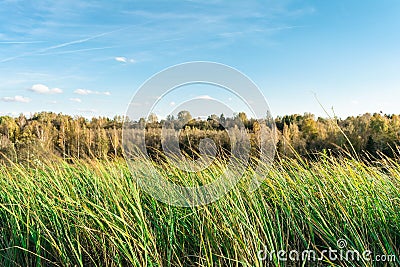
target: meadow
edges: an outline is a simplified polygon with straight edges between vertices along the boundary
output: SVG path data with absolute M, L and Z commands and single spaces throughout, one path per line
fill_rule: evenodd
M 144 175 L 138 164 L 131 174 L 125 160 L 74 160 L 67 163 L 61 159 L 39 160 L 26 164 L 9 162 L 0 166 L 0 266 L 400 266 L 400 159 L 383 157 L 369 163 L 351 158 L 337 158 L 321 155 L 318 161 L 283 158 L 276 160 L 272 166 L 262 165 L 261 186 L 254 192 L 248 192 L 246 181 L 254 174 L 250 169 L 234 189 L 214 203 L 208 205 L 188 208 L 171 206 L 158 201 L 141 190 L 136 184 L 135 176 Z M 261 260 L 260 251 L 291 251 L 339 249 L 339 239 L 346 240 L 346 249 L 361 251 L 369 250 L 374 255 L 394 255 L 391 261 L 381 262 L 361 259 L 356 261 L 332 260 L 325 256 L 320 261 L 280 261 L 276 254 Z M 184 172 L 165 166 L 161 171 L 167 176 L 182 182 L 188 178 Z M 220 172 L 219 165 L 213 165 L 212 169 L 198 179 L 212 179 L 213 175 Z

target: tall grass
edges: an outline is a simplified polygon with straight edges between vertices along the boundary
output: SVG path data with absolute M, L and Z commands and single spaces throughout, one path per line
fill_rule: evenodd
M 318 162 L 310 163 L 297 160 L 282 159 L 270 166 L 262 166 L 262 186 L 251 194 L 247 189 L 246 179 L 226 195 L 210 205 L 188 208 L 170 206 L 157 201 L 139 189 L 124 161 L 77 161 L 70 163 L 59 161 L 41 163 L 25 166 L 11 163 L 0 167 L 0 266 L 289 266 L 318 266 L 400 266 L 400 165 L 396 160 L 384 159 L 373 165 L 350 159 L 338 159 L 323 157 Z M 257 255 L 261 249 L 270 251 L 311 250 L 338 249 L 337 242 L 341 238 L 348 242 L 346 248 L 360 251 L 369 250 L 374 254 L 395 254 L 397 261 L 388 263 L 359 261 L 331 261 L 327 258 L 319 262 L 283 262 L 275 256 L 262 262 Z M 172 173 L 175 179 L 185 179 L 186 173 L 165 169 L 166 174 Z M 222 170 L 216 169 L 204 174 L 212 176 Z M 143 171 L 138 167 L 132 175 L 143 175 Z

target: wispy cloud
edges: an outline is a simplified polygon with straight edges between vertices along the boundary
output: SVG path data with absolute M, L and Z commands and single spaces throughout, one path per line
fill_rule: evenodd
M 58 88 L 54 88 L 50 89 L 48 86 L 41 84 L 36 84 L 27 90 L 37 93 L 42 94 L 59 94 L 63 93 L 62 89 Z
M 43 43 L 43 41 L 0 41 L 0 44 L 28 44 Z
M 69 98 L 70 101 L 78 103 L 81 103 L 83 101 L 79 98 Z
M 260 28 L 256 27 L 257 28 L 246 29 L 242 31 L 223 32 L 219 34 L 218 33 L 218 37 L 223 38 L 230 38 L 243 37 L 244 35 L 253 34 L 263 33 L 264 34 L 271 33 L 269 34 L 277 33 L 282 31 L 295 29 L 299 28 L 303 28 L 305 26 L 292 25 L 288 25 L 290 26 L 269 27 Z
M 111 95 L 111 93 L 107 91 L 102 92 L 100 91 L 94 91 L 86 89 L 77 89 L 73 92 L 76 94 L 83 95 Z
M 78 111 L 84 113 L 95 113 L 98 111 L 94 109 L 75 109 Z
M 175 13 L 171 12 L 152 12 L 144 10 L 126 10 L 121 12 L 124 14 L 131 15 L 133 15 L 138 17 L 142 17 L 146 19 L 156 20 L 165 19 L 176 19 L 189 18 L 193 18 L 194 16 L 186 14 Z
M 17 95 L 18 96 L 10 97 L 4 97 L 0 99 L 4 102 L 13 102 L 28 103 L 32 100 L 30 99 L 29 98 Z
M 286 15 L 288 16 L 297 17 L 312 14 L 316 12 L 316 8 L 311 6 L 309 6 L 307 7 L 301 8 L 293 10 L 289 10 Z

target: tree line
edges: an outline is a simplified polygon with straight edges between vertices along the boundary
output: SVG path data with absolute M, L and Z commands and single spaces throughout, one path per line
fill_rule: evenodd
M 123 125 L 128 119 L 121 116 L 116 116 L 112 119 L 104 117 L 95 117 L 90 120 L 79 116 L 72 117 L 68 115 L 49 112 L 41 112 L 28 117 L 21 115 L 17 117 L 4 116 L 0 117 L 0 159 L 8 159 L 16 162 L 27 161 L 50 155 L 54 155 L 65 159 L 76 158 L 97 158 L 122 157 L 122 131 Z M 372 114 L 368 113 L 356 117 L 352 116 L 345 119 L 316 117 L 312 114 L 306 113 L 302 115 L 297 114 L 278 117 L 273 120 L 276 126 L 276 148 L 279 155 L 293 157 L 297 154 L 304 156 L 319 152 L 340 153 L 344 150 L 360 154 L 367 154 L 375 156 L 380 152 L 389 156 L 393 156 L 398 152 L 397 147 L 400 143 L 400 116 L 377 113 Z M 219 147 L 228 150 L 230 149 L 230 140 L 222 125 L 228 126 L 241 123 L 250 135 L 250 139 L 253 149 L 257 147 L 255 134 L 259 125 L 255 119 L 247 118 L 246 114 L 241 112 L 230 118 L 223 115 L 211 115 L 205 120 L 193 118 L 188 111 L 181 111 L 177 117 L 169 116 L 164 120 L 159 120 L 153 113 L 145 120 L 144 118 L 130 122 L 139 129 L 145 129 L 147 151 L 162 151 L 161 142 L 161 129 L 166 126 L 171 129 L 180 130 L 179 142 L 184 150 L 191 150 L 199 144 L 200 140 L 206 137 L 213 139 Z

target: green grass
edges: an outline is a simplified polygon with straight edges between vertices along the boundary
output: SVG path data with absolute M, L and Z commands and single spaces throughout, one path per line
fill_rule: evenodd
M 369 250 L 375 254 L 395 254 L 397 262 L 334 261 L 324 260 L 318 263 L 324 266 L 400 266 L 400 165 L 395 160 L 383 159 L 373 166 L 350 159 L 334 159 L 323 157 L 317 163 L 306 163 L 296 160 L 281 160 L 270 167 L 262 166 L 262 186 L 253 193 L 248 192 L 246 178 L 233 190 L 216 202 L 209 205 L 190 208 L 173 207 L 157 201 L 142 191 L 137 185 L 124 161 L 77 161 L 73 164 L 57 161 L 43 163 L 37 162 L 29 167 L 11 164 L 0 166 L 0 266 L 290 266 L 288 262 L 279 261 L 276 257 L 271 260 L 260 261 L 256 253 L 265 247 L 268 251 L 313 249 L 319 251 L 329 248 L 337 249 L 337 239 L 347 240 L 347 248 L 360 251 Z M 185 174 L 174 169 L 163 169 L 175 179 L 185 179 Z M 318 266 L 316 262 L 293 262 L 291 266 Z M 210 176 L 221 171 L 218 165 L 213 165 L 216 169 L 201 175 Z M 139 168 L 134 175 L 145 175 Z M 209 180 L 210 177 L 197 177 L 201 180 Z

